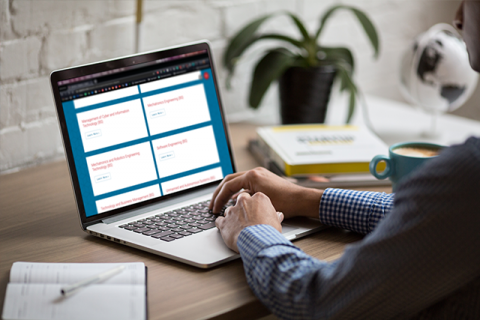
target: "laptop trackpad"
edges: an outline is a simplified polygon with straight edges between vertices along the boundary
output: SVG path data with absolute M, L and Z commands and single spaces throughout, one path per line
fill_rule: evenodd
M 298 227 L 291 226 L 287 224 L 282 224 L 282 234 L 286 234 L 298 229 Z

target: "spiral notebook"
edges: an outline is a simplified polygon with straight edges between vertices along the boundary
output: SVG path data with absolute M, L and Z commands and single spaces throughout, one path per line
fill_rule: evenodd
M 10 278 L 5 297 L 2 319 L 6 320 L 21 319 L 60 319 L 81 320 L 86 319 L 145 320 L 147 316 L 147 276 L 145 264 L 140 262 L 130 263 L 51 263 L 15 262 L 12 266 L 10 273 Z M 61 288 L 106 271 L 120 265 L 126 266 L 122 272 L 102 282 L 89 285 L 68 296 L 64 297 L 60 292 Z

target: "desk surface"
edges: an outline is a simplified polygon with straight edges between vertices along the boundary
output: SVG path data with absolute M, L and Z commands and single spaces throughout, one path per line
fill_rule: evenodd
M 0 226 L 0 303 L 2 308 L 11 265 L 16 261 L 51 262 L 126 262 L 143 261 L 148 268 L 148 305 L 149 319 L 197 319 L 201 318 L 232 319 L 240 319 L 262 317 L 270 312 L 259 302 L 250 290 L 246 282 L 241 260 L 237 260 L 209 270 L 203 270 L 145 252 L 88 235 L 82 231 L 78 219 L 66 163 L 63 161 L 24 170 L 16 173 L 0 176 L 0 209 L 2 222 Z M 331 260 L 338 258 L 347 244 L 361 239 L 360 235 L 332 228 L 299 240 L 294 243 L 307 253 L 320 259 Z M 233 124 L 230 129 L 237 170 L 247 170 L 258 165 L 246 150 L 247 138 L 255 136 L 253 124 Z M 390 192 L 389 188 L 368 188 L 368 190 Z

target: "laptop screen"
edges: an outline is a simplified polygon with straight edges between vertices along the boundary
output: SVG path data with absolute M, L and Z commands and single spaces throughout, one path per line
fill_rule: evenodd
M 109 69 L 94 73 L 57 81 L 57 106 L 60 99 L 62 112 L 59 112 L 67 153 L 73 159 L 74 168 L 70 162 L 70 170 L 80 192 L 85 218 L 107 213 L 118 213 L 158 201 L 166 196 L 219 181 L 234 171 L 212 65 L 208 49 L 178 54 L 178 50 L 171 56 L 132 65 Z M 76 189 L 77 203 L 80 195 Z

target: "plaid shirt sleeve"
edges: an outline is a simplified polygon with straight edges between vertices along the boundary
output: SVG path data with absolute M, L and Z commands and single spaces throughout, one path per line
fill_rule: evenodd
M 240 234 L 237 244 L 243 260 L 247 281 L 252 289 L 260 300 L 271 309 L 274 314 L 285 319 L 313 319 L 312 309 L 308 307 L 314 304 L 315 294 L 306 294 L 306 290 L 313 277 L 318 277 L 318 272 L 324 273 L 326 277 L 335 264 L 320 261 L 309 256 L 295 246 L 270 225 L 256 225 L 245 228 Z
M 478 191 L 480 187 L 480 139 L 471 138 L 463 145 L 448 148 L 438 157 L 429 161 L 422 170 L 401 183 L 395 195 L 395 205 L 392 209 L 393 195 L 375 193 L 328 189 L 322 197 L 319 210 L 320 219 L 325 223 L 369 234 L 363 240 L 346 246 L 344 253 L 338 260 L 328 263 L 309 256 L 291 243 L 272 227 L 267 225 L 258 225 L 247 227 L 240 233 L 237 243 L 244 265 L 247 280 L 255 295 L 280 319 L 440 319 L 480 319 L 480 239 L 478 235 L 480 199 Z
M 376 226 L 393 208 L 394 194 L 390 194 L 375 192 L 360 191 L 337 189 L 328 188 L 322 195 L 319 212 L 319 218 L 321 222 L 327 225 L 346 229 L 364 234 L 370 233 Z
M 267 225 L 257 225 L 246 228 L 242 231 L 237 242 L 245 267 L 247 281 L 258 297 L 278 315 L 284 319 L 309 318 L 314 317 L 314 310 L 308 306 L 314 304 L 315 294 L 304 294 L 313 278 L 328 278 L 336 263 L 327 263 L 310 257 L 283 237 L 276 229 Z M 320 221 L 328 225 L 349 229 L 356 232 L 367 233 L 374 229 L 375 225 L 393 208 L 393 196 L 382 193 L 335 189 L 327 189 L 322 196 L 320 207 Z M 270 294 L 274 287 L 275 295 Z M 282 272 L 273 272 L 275 268 Z

